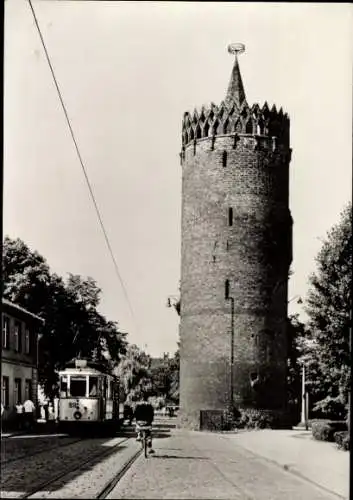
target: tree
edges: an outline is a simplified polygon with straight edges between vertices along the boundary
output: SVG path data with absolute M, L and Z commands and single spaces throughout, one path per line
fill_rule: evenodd
M 347 403 L 350 386 L 350 349 L 349 328 L 351 324 L 350 314 L 351 310 L 352 265 L 352 206 L 350 202 L 341 213 L 339 222 L 331 228 L 316 259 L 318 271 L 310 276 L 310 287 L 307 302 L 306 311 L 309 317 L 309 326 L 312 336 L 311 352 L 305 351 L 312 366 L 307 369 L 309 381 L 315 389 L 316 404 L 314 409 L 329 415 L 341 416 Z
M 172 358 L 168 353 L 154 363 L 150 371 L 153 387 L 153 392 L 154 396 L 162 398 L 166 401 L 177 404 L 179 400 L 179 347 L 178 349 Z
M 125 334 L 119 332 L 117 323 L 109 321 L 97 311 L 101 292 L 92 278 L 83 278 L 77 275 L 69 274 L 66 284 L 56 273 L 52 274 L 46 261 L 38 252 L 30 250 L 28 246 L 20 239 L 12 240 L 6 236 L 3 247 L 3 291 L 4 297 L 17 304 L 42 317 L 46 321 L 41 331 L 43 335 L 39 343 L 39 379 L 42 384 L 47 395 L 51 397 L 55 394 L 57 383 L 57 370 L 63 368 L 68 361 L 77 356 L 92 358 L 101 362 L 110 370 L 117 364 L 126 347 Z
M 140 349 L 134 344 L 127 346 L 125 354 L 122 357 L 119 363 L 114 370 L 114 373 L 119 377 L 121 387 L 128 401 L 135 401 L 141 398 L 143 394 L 151 395 L 153 394 L 151 374 L 150 373 L 150 356 Z
M 168 396 L 170 400 L 174 402 L 175 404 L 179 404 L 179 382 L 180 366 L 180 362 L 179 341 L 178 343 L 178 347 L 173 357 L 170 361 L 170 387 Z
M 100 302 L 101 291 L 97 285 L 96 281 L 91 277 L 85 278 L 70 273 L 66 283 L 66 290 L 70 297 L 75 309 L 75 313 L 80 319 L 76 329 L 75 340 L 78 352 L 84 357 L 92 355 L 95 359 L 106 363 L 111 369 L 119 362 L 121 354 L 125 353 L 126 347 L 126 335 L 118 330 L 118 323 L 109 321 L 96 310 Z
M 3 294 L 5 298 L 26 308 L 32 312 L 39 315 L 43 312 L 48 293 L 48 288 L 50 281 L 50 274 L 49 267 L 45 259 L 37 252 L 30 251 L 29 247 L 19 238 L 13 240 L 6 236 L 3 245 L 3 258 L 2 262 L 3 282 Z

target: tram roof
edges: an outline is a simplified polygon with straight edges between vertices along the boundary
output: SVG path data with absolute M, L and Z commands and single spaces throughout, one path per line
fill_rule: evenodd
M 59 371 L 59 374 L 83 374 L 87 375 L 91 374 L 98 375 L 109 375 L 108 373 L 100 372 L 102 371 L 92 368 L 88 367 L 80 368 L 73 367 L 69 367 Z
M 67 363 L 66 362 L 65 368 L 59 371 L 59 374 L 66 373 L 73 373 L 78 374 L 78 373 L 103 375 L 110 376 L 116 379 L 116 376 L 109 372 L 107 370 L 101 363 L 89 360 L 81 360 L 73 359 Z M 76 363 L 79 361 L 81 364 L 81 366 L 77 366 Z

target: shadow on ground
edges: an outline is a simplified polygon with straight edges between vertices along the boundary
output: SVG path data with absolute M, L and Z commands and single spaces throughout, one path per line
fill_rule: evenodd
M 201 456 L 187 456 L 167 455 L 161 455 L 157 454 L 152 456 L 153 459 L 173 459 L 192 460 L 200 460 L 205 461 L 209 460 L 209 458 Z

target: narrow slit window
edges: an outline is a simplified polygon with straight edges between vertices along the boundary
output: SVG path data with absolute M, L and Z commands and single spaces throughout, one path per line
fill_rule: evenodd
M 229 226 L 232 226 L 233 224 L 233 209 L 231 206 L 228 210 L 228 222 Z
M 227 165 L 227 151 L 223 151 L 222 158 L 222 163 L 223 167 L 226 167 Z
M 228 278 L 225 282 L 225 299 L 229 299 L 229 281 Z

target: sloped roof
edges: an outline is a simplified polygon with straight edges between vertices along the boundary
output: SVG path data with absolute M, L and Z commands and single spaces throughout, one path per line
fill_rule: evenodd
M 33 318 L 42 323 L 44 323 L 44 319 L 34 314 L 22 307 L 8 300 L 3 298 L 2 301 L 3 306 L 7 307 L 6 308 L 11 310 L 20 312 L 20 313 L 28 316 Z

